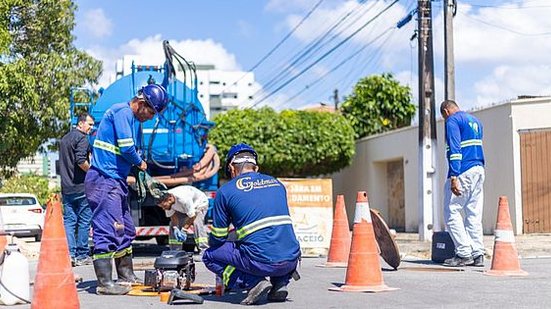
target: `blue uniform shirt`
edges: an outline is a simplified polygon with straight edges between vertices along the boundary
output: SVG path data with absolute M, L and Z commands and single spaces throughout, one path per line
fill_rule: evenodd
M 445 125 L 447 152 L 447 157 L 449 165 L 448 176 L 458 176 L 469 169 L 475 166 L 484 166 L 484 157 L 482 144 L 483 134 L 483 127 L 480 121 L 475 117 L 463 111 L 458 111 L 446 119 Z
M 138 154 L 135 143 L 141 139 L 141 133 L 138 120 L 131 109 L 129 103 L 120 103 L 114 105 L 105 112 L 104 116 L 99 125 L 93 146 L 93 150 L 91 166 L 110 178 L 125 180 L 129 173 L 132 165 L 140 165 L 142 160 Z
M 215 199 L 213 211 L 213 224 L 209 240 L 209 244 L 213 247 L 219 246 L 225 242 L 228 235 L 228 229 L 231 223 L 236 231 L 239 249 L 244 252 L 253 260 L 265 263 L 273 263 L 296 260 L 300 255 L 300 247 L 294 232 L 289 212 L 285 187 L 276 179 L 270 176 L 255 172 L 248 172 L 234 178 L 219 189 Z

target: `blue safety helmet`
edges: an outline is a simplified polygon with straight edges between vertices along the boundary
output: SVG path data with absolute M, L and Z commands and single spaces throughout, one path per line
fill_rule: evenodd
M 240 153 L 247 152 L 252 154 L 254 158 L 254 163 L 255 165 L 258 159 L 258 155 L 256 151 L 250 146 L 246 144 L 242 143 L 238 144 L 236 144 L 230 147 L 230 148 L 226 157 L 225 166 L 225 171 L 226 177 L 231 178 L 231 175 L 229 167 L 234 157 L 235 156 Z
M 162 112 L 166 107 L 168 103 L 168 96 L 166 91 L 164 87 L 158 84 L 150 84 L 141 88 L 139 93 L 148 104 L 154 109 L 156 113 Z

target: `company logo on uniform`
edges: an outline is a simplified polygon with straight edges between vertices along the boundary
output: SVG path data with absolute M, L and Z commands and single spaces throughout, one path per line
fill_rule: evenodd
M 276 186 L 280 186 L 280 183 L 275 179 L 260 179 L 252 181 L 250 177 L 245 177 L 238 179 L 236 182 L 236 188 L 245 192 L 248 192 L 254 189 L 261 189 Z

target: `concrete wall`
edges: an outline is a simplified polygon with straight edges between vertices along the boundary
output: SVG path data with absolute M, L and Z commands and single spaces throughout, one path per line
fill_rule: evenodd
M 486 176 L 484 201 L 485 205 L 483 221 L 484 233 L 489 234 L 493 233 L 497 215 L 497 205 L 499 196 L 504 195 L 508 196 L 511 215 L 514 229 L 517 234 L 522 234 L 522 208 L 520 162 L 520 146 L 518 130 L 522 129 L 551 127 L 551 98 L 520 100 L 472 112 L 484 124 L 484 146 L 486 162 Z M 418 128 L 415 126 L 364 138 L 356 142 L 356 154 L 352 165 L 333 175 L 334 194 L 344 194 L 350 223 L 354 213 L 356 191 L 367 190 L 371 207 L 381 210 L 384 217 L 388 218 L 388 199 L 386 171 L 386 162 L 403 158 L 404 166 L 406 232 L 418 232 Z M 437 184 L 436 193 L 439 207 L 442 207 L 443 186 L 448 170 L 445 154 L 445 145 L 443 121 L 439 120 L 437 124 L 437 149 L 436 178 Z

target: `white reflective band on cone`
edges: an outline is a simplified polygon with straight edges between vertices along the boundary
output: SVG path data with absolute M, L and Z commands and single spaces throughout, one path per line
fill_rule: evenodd
M 495 241 L 508 242 L 513 243 L 515 242 L 514 235 L 513 231 L 507 230 L 495 230 Z
M 370 211 L 369 204 L 368 202 L 358 202 L 360 203 L 356 203 L 356 209 L 355 214 L 354 223 L 361 223 L 362 219 L 370 223 L 372 222 Z

